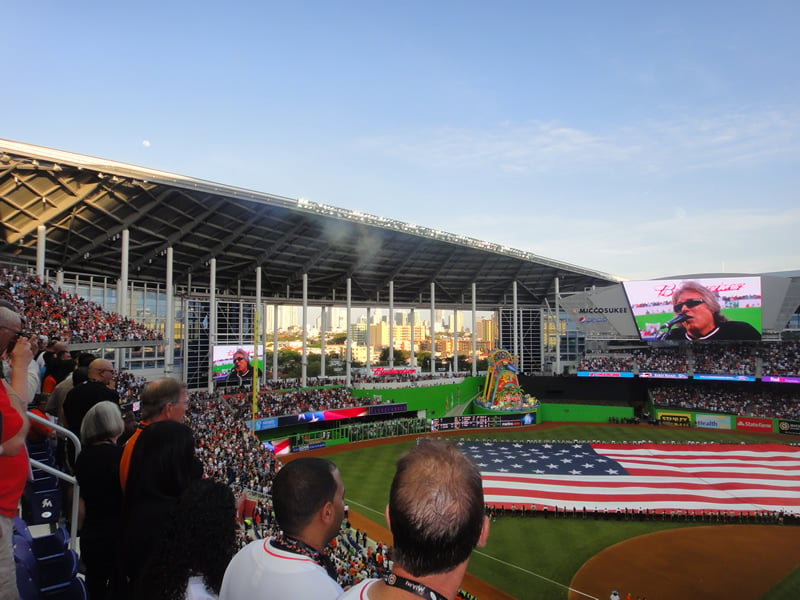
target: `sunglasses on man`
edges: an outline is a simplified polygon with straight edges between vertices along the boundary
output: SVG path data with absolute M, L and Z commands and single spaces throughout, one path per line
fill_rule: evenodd
M 684 306 L 688 308 L 694 308 L 705 302 L 703 299 L 687 299 L 689 300 L 675 304 L 673 308 L 675 313 L 679 313 L 683 310 Z

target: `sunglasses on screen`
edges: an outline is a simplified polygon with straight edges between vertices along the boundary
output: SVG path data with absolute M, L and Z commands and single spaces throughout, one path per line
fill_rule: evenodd
M 681 302 L 674 305 L 674 312 L 677 313 L 681 312 L 685 305 L 688 308 L 692 308 L 696 307 L 705 302 L 703 299 L 690 299 L 683 302 Z

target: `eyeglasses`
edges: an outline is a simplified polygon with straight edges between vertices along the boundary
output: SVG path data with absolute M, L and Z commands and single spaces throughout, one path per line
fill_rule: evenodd
M 237 357 L 232 360 L 235 362 L 240 362 L 245 360 L 245 358 L 243 357 Z
M 696 307 L 705 302 L 703 299 L 695 298 L 697 299 L 689 299 L 683 302 L 678 303 L 674 305 L 674 312 L 677 313 L 681 312 L 685 305 L 688 308 L 692 308 Z

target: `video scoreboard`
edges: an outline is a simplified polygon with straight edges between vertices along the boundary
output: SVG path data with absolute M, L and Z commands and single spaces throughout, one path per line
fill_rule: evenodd
M 431 419 L 431 431 L 443 431 L 467 429 L 493 428 L 523 426 L 532 425 L 536 423 L 536 412 L 530 413 L 500 414 L 472 415 L 466 415 Z

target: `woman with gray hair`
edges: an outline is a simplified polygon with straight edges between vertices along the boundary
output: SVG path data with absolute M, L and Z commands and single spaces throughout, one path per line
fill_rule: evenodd
M 80 537 L 81 556 L 86 566 L 86 583 L 91 600 L 110 598 L 109 587 L 115 575 L 115 563 L 121 515 L 122 495 L 119 477 L 119 467 L 122 450 L 115 443 L 125 428 L 119 406 L 110 401 L 102 401 L 92 407 L 87 413 L 81 425 L 82 451 L 76 460 L 75 473 L 80 489 L 81 512 L 83 519 Z

